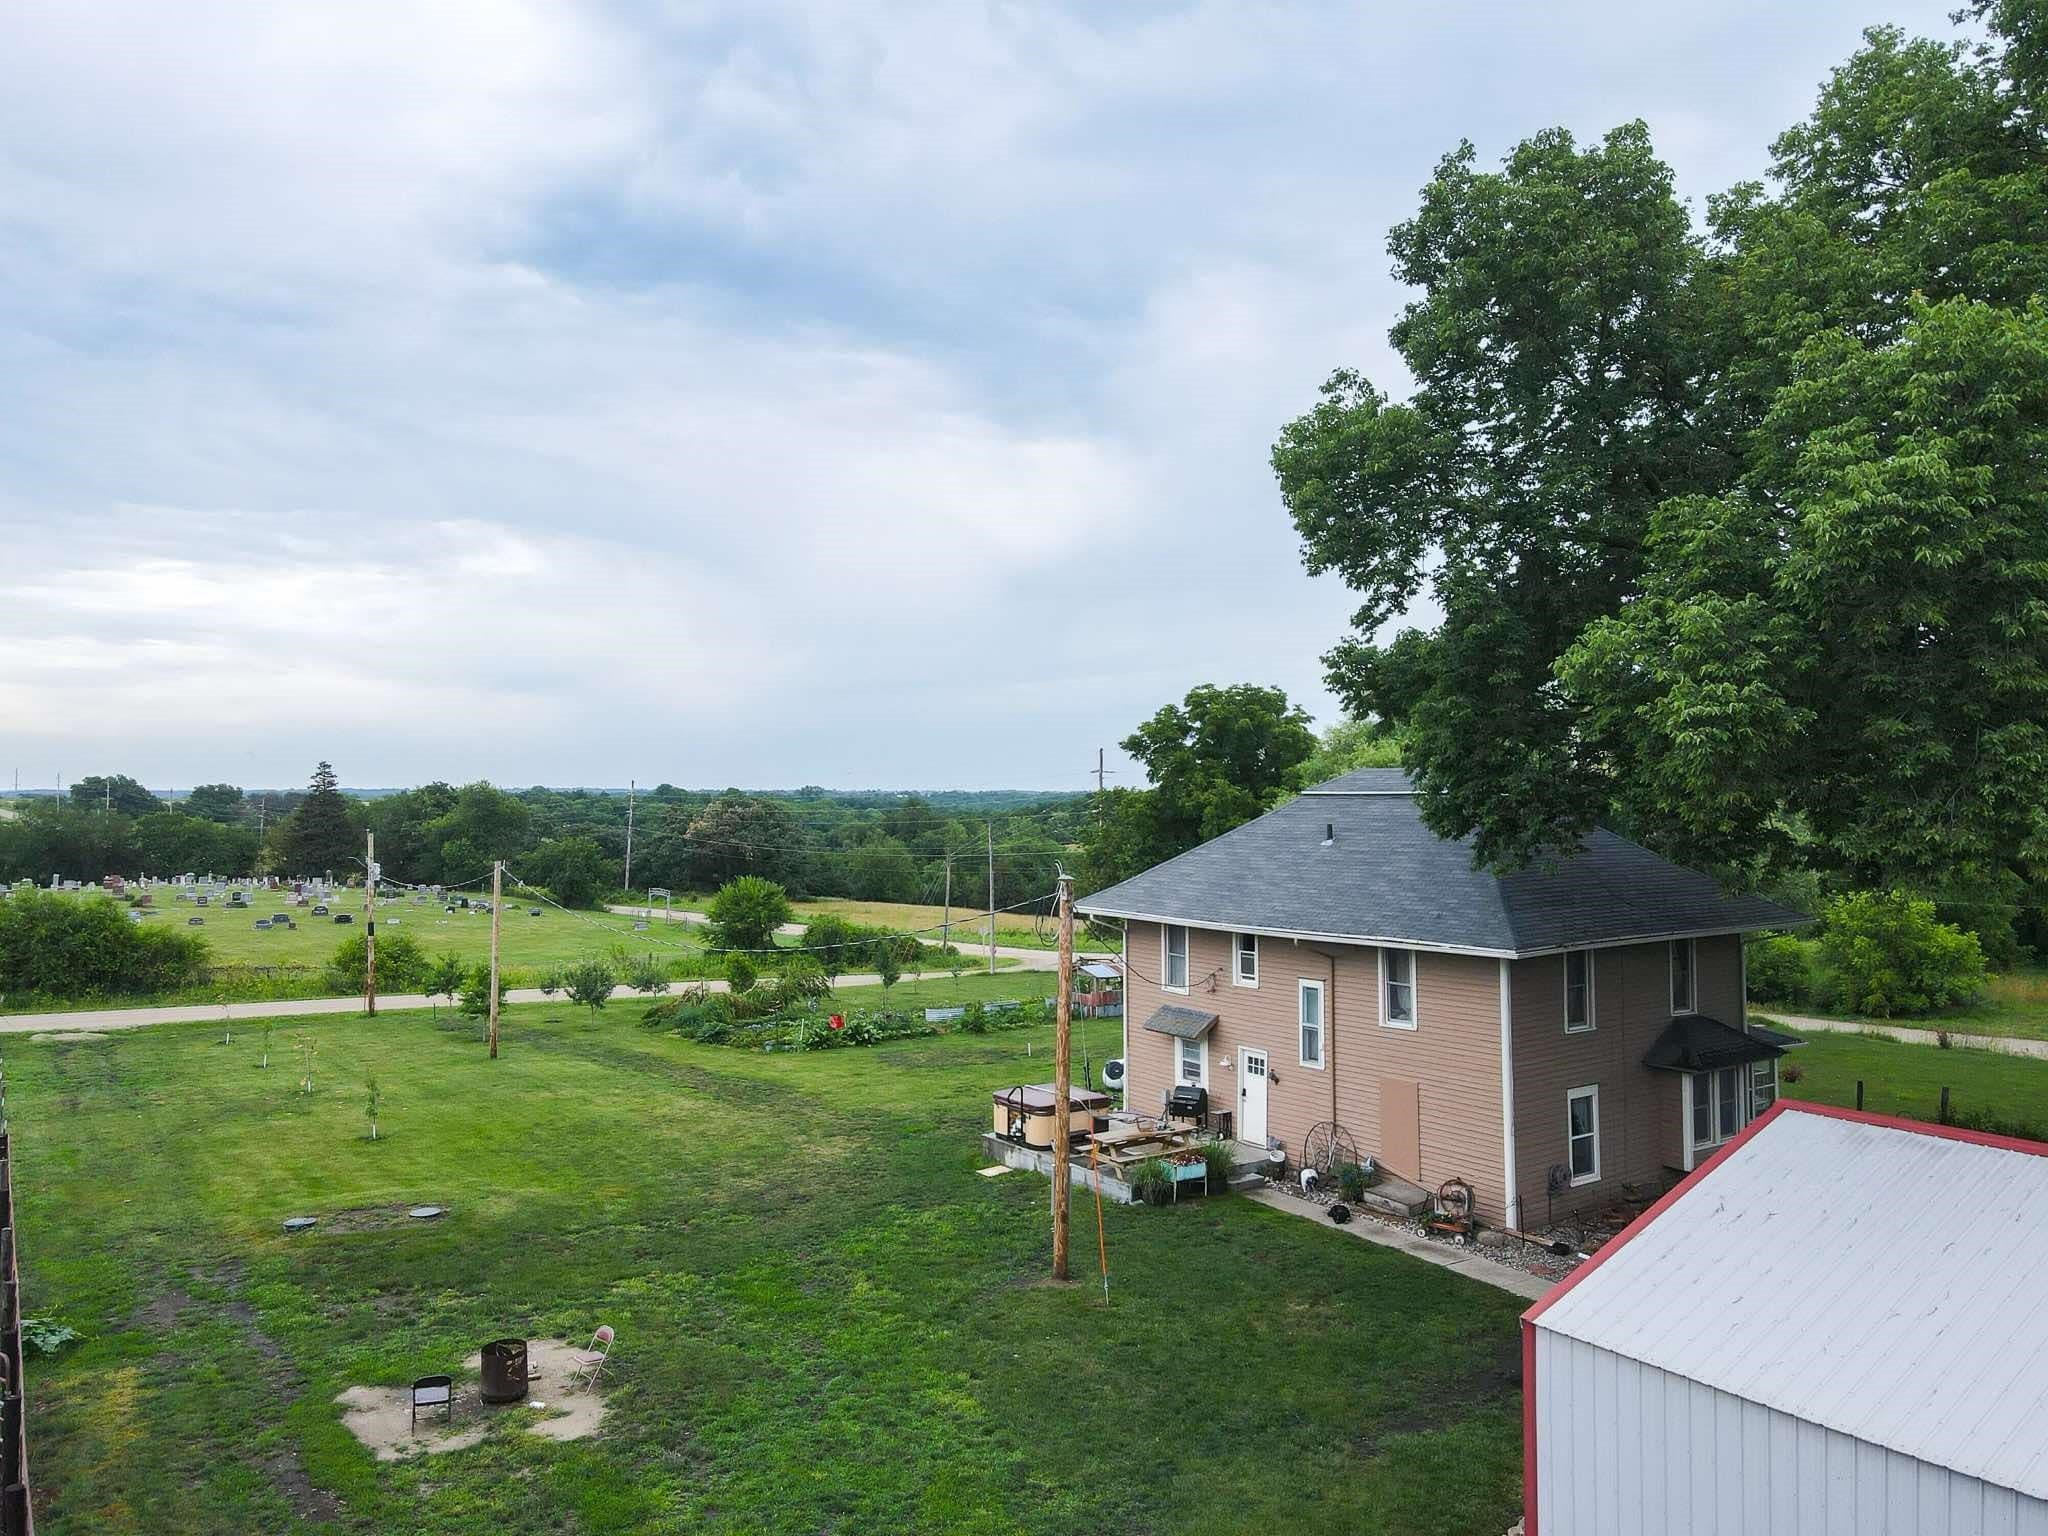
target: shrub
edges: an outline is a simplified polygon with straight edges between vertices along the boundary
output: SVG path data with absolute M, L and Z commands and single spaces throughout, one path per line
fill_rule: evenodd
M 878 1043 L 885 1037 L 882 1025 L 873 1015 L 863 1012 L 848 1017 L 841 1035 L 843 1043 L 850 1046 L 870 1046 Z
M 597 1013 L 609 1000 L 617 979 L 611 967 L 602 960 L 590 959 L 570 968 L 564 975 L 565 989 L 570 1001 L 588 1007 L 593 1021 Z
M 1205 1165 L 1206 1179 L 1210 1190 L 1219 1192 L 1227 1188 L 1228 1181 L 1235 1168 L 1236 1150 L 1234 1143 L 1226 1140 L 1214 1139 L 1202 1142 L 1200 1149 Z
M 830 985 L 819 962 L 807 955 L 791 956 L 776 976 L 772 977 L 761 988 L 767 995 L 766 1002 L 772 1011 L 783 1012 L 813 1006 L 830 992 Z
M 1804 1076 L 1803 1067 L 1795 1062 L 1781 1062 L 1779 1069 L 1779 1076 L 1781 1083 L 1796 1084 L 1802 1081 Z
M 1887 1017 L 1897 1013 L 1916 1013 L 1967 1001 L 1981 992 L 1986 980 L 1984 955 L 1975 937 L 1936 920 L 1933 903 L 1901 892 L 1864 891 L 1838 897 L 1825 908 L 1821 953 L 1838 1001 L 1852 1011 Z
M 638 991 L 657 993 L 665 992 L 669 983 L 666 965 L 654 955 L 642 952 L 631 956 L 622 970 L 625 983 Z
M 1356 1162 L 1343 1162 L 1333 1169 L 1339 1195 L 1342 1199 L 1355 1202 L 1361 1198 L 1368 1186 L 1368 1181 L 1364 1168 Z
M 75 997 L 149 993 L 193 985 L 205 977 L 210 953 L 202 938 L 181 930 L 134 922 L 120 904 L 102 896 L 74 897 L 50 893 L 18 892 L 0 904 L 0 993 Z
M 771 946 L 777 928 L 790 921 L 791 909 L 783 887 L 770 880 L 751 875 L 732 880 L 720 888 L 708 907 L 713 947 L 728 950 L 763 950 Z
M 798 1021 L 792 1033 L 793 1042 L 805 1050 L 824 1049 L 837 1044 L 837 1031 L 832 1030 L 826 1017 L 819 1015 L 811 1015 Z
M 469 972 L 459 991 L 458 1005 L 460 1013 L 473 1018 L 485 1017 L 489 1011 L 491 992 L 491 977 L 488 963 L 478 963 Z M 501 971 L 498 987 L 498 1001 L 502 1005 L 508 987 Z
M 1795 937 L 1780 935 L 1754 941 L 1746 949 L 1746 973 L 1748 994 L 1754 999 L 1770 1002 L 1810 1002 L 1814 988 L 1813 954 L 1810 944 Z
M 428 965 L 420 983 L 431 997 L 445 997 L 452 1002 L 463 985 L 465 970 L 459 956 L 443 953 Z
M 2039 1141 L 2048 1141 L 2048 1120 L 2031 1120 L 1968 1108 L 1959 1104 L 1951 1104 L 1948 1124 L 1986 1133 Z
M 965 1005 L 958 1022 L 958 1028 L 967 1034 L 987 1034 L 992 1026 L 986 1009 L 979 1001 L 971 1001 Z
M 67 1325 L 48 1319 L 29 1317 L 21 1321 L 22 1342 L 26 1350 L 41 1355 L 54 1355 L 66 1345 L 80 1338 L 79 1333 Z
M 724 965 L 725 977 L 732 992 L 739 995 L 750 992 L 756 984 L 758 977 L 758 969 L 750 957 L 742 953 L 731 953 L 725 956 Z
M 376 979 L 379 992 L 406 992 L 425 989 L 434 964 L 419 943 L 409 935 L 379 936 L 376 948 Z M 359 933 L 341 942 L 329 963 L 328 976 L 339 991 L 359 992 L 363 989 L 366 964 L 367 936 Z

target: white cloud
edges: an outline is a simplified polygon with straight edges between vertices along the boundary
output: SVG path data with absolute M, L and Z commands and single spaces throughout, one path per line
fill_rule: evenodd
M 521 781 L 1079 782 L 1094 748 L 1197 680 L 1276 681 L 1322 708 L 1316 657 L 1341 631 L 1348 595 L 1303 575 L 1264 461 L 1274 431 L 1340 362 L 1399 383 L 1383 334 L 1399 303 L 1382 244 L 1443 149 L 1471 134 L 1485 157 L 1560 117 L 1585 133 L 1648 112 L 1696 196 L 1763 165 L 1763 146 L 1855 39 L 1851 0 L 1790 12 L 1753 0 L 1685 19 L 1592 3 L 1398 10 L 1205 0 L 1111 7 L 909 0 L 636 6 L 497 0 L 406 6 L 130 1 L 13 7 L 0 25 L 0 747 L 42 784 L 59 768 L 282 783 L 328 755 L 356 782 L 483 774 Z

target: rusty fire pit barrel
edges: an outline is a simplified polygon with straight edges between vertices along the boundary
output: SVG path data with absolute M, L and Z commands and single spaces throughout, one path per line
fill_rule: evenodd
M 482 1348 L 480 1398 L 486 1404 L 506 1404 L 521 1401 L 528 1396 L 528 1346 L 524 1339 L 502 1339 L 488 1343 Z

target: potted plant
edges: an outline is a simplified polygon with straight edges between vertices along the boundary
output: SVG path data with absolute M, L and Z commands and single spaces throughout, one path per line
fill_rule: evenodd
M 1226 1193 L 1236 1164 L 1236 1148 L 1234 1142 L 1224 1139 L 1213 1139 L 1201 1143 L 1200 1152 L 1205 1165 L 1205 1181 L 1207 1193 L 1214 1195 Z
M 1138 1162 L 1130 1171 L 1129 1182 L 1134 1195 L 1140 1201 L 1151 1204 L 1165 1203 L 1171 1198 L 1173 1181 L 1171 1170 L 1164 1159 L 1155 1157 Z

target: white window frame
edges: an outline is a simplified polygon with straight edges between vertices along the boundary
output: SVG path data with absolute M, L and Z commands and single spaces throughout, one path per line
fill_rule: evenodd
M 1749 1086 L 1750 1094 L 1750 1117 L 1753 1121 L 1778 1100 L 1780 1088 L 1777 1057 L 1751 1063 Z
M 1569 1171 L 1574 1169 L 1573 1152 L 1574 1142 L 1582 1138 L 1573 1131 L 1572 1112 L 1574 1104 L 1581 1099 L 1589 1100 L 1591 1105 L 1592 1170 L 1588 1173 L 1571 1172 L 1570 1186 L 1575 1188 L 1599 1182 L 1601 1175 L 1601 1128 L 1598 1084 L 1593 1084 L 1567 1090 L 1566 1122 L 1567 1142 L 1566 1166 Z
M 1232 937 L 1232 985 L 1257 990 L 1259 958 L 1257 934 L 1235 933 Z M 1244 964 L 1247 957 L 1251 960 L 1250 976 L 1245 975 Z
M 1191 950 L 1191 930 L 1184 924 L 1162 924 L 1160 972 L 1162 990 L 1185 995 L 1190 991 L 1192 957 Z M 1170 933 L 1178 931 L 1184 936 L 1181 948 L 1182 976 L 1178 985 L 1171 980 L 1170 949 Z
M 1721 1146 L 1741 1132 L 1755 1115 L 1752 1064 L 1738 1064 L 1734 1066 L 1687 1073 L 1685 1087 L 1689 1153 L 1696 1157 Z M 1739 1121 L 1731 1130 L 1723 1130 L 1719 1123 L 1722 1074 L 1734 1074 L 1736 1079 L 1735 1103 Z M 1708 1089 L 1705 1107 L 1705 1127 L 1701 1123 L 1701 1108 L 1697 1099 L 1697 1086 L 1703 1080 Z
M 1562 984 L 1564 1033 L 1571 1034 L 1592 1032 L 1597 1028 L 1595 993 L 1595 952 L 1590 949 L 1567 950 L 1562 957 Z M 1583 1021 L 1575 1024 L 1571 1016 L 1571 992 L 1570 969 L 1574 956 L 1582 957 L 1585 965 L 1585 1016 Z
M 1206 1038 L 1187 1039 L 1175 1036 L 1174 1057 L 1173 1061 L 1174 1075 L 1173 1082 L 1176 1087 L 1191 1083 L 1204 1089 L 1208 1088 L 1208 1055 Z M 1187 1078 L 1186 1069 L 1188 1064 L 1186 1052 L 1189 1046 L 1194 1047 L 1197 1076 L 1193 1079 Z
M 1379 953 L 1380 1027 L 1411 1032 L 1417 1029 L 1419 1016 L 1418 952 L 1411 948 L 1382 946 Z M 1390 992 L 1393 985 L 1387 956 L 1400 953 L 1409 957 L 1406 985 L 1408 992 L 1408 1016 L 1405 1020 L 1392 1017 Z
M 1670 1012 L 1673 1017 L 1695 1014 L 1698 1010 L 1699 977 L 1696 941 L 1691 938 L 1669 940 L 1667 948 L 1667 996 L 1670 1000 Z M 1681 944 L 1687 957 L 1688 993 L 1685 1004 L 1681 1007 L 1676 1000 L 1675 991 L 1677 960 Z
M 1325 984 L 1321 980 L 1302 978 L 1298 980 L 1296 1041 L 1299 1065 L 1306 1070 L 1326 1070 L 1329 1023 Z M 1318 1052 L 1314 1059 L 1310 1059 L 1302 1050 L 1304 1032 L 1309 1027 L 1306 1015 L 1306 998 L 1312 991 L 1317 1000 L 1316 1023 Z

